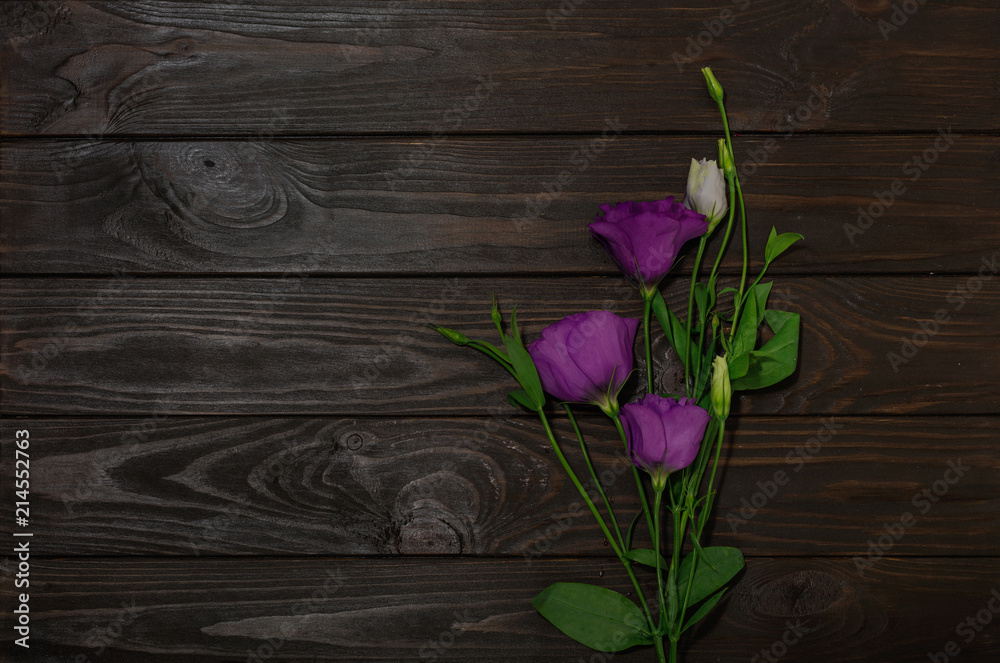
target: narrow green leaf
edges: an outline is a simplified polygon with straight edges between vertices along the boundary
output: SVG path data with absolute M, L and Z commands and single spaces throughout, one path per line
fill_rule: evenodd
M 764 388 L 777 383 L 791 375 L 796 369 L 799 345 L 800 315 L 796 313 L 768 309 L 765 313 L 765 320 L 774 332 L 774 336 L 761 348 L 750 353 L 749 362 L 746 372 L 737 378 L 731 378 L 733 390 L 747 390 Z
M 695 551 L 698 555 L 700 559 L 700 563 L 706 563 L 712 566 L 712 562 L 696 537 L 695 538 L 694 532 L 690 532 L 690 537 Z M 710 437 L 705 439 L 711 439 Z
M 753 295 L 756 300 L 757 317 L 756 318 L 758 328 L 763 320 L 764 313 L 766 308 L 766 303 L 772 288 L 774 282 L 758 283 L 753 288 Z
M 662 295 L 658 291 L 654 296 L 652 307 L 653 312 L 670 344 L 681 358 L 685 357 L 686 348 L 689 341 L 684 323 L 671 311 L 667 307 Z
M 503 337 L 502 321 L 502 317 L 500 313 L 495 295 L 492 296 L 492 304 L 491 317 L 501 337 Z
M 759 312 L 757 307 L 756 286 L 746 296 L 744 305 L 739 317 L 737 330 L 733 338 L 732 355 L 738 356 L 748 353 L 756 347 L 757 333 L 760 322 Z
M 535 406 L 534 411 L 544 406 L 545 398 L 539 375 L 533 362 L 528 352 L 520 341 L 510 336 L 505 336 L 504 340 L 506 349 L 519 382 Z
M 656 554 L 654 550 L 650 549 L 643 549 L 641 548 L 628 551 L 625 556 L 635 562 L 652 568 L 656 568 Z M 660 554 L 661 569 L 667 569 L 670 563 Z
M 769 264 L 796 242 L 803 239 L 803 236 L 797 233 L 784 233 L 780 235 L 776 235 L 776 230 L 772 228 L 765 250 L 765 263 Z
M 468 339 L 464 334 L 447 328 L 435 325 L 428 325 L 433 329 L 441 334 L 457 345 L 475 349 L 487 355 L 502 365 L 509 371 L 514 372 L 510 361 L 504 352 L 487 342 L 473 339 Z
M 487 342 L 473 339 L 468 342 L 468 346 L 478 350 L 505 364 L 510 365 L 510 360 L 504 352 L 495 346 Z
M 636 514 L 633 519 L 628 529 L 626 538 L 625 540 L 627 548 L 630 548 L 635 528 L 636 525 L 643 516 L 644 512 L 640 509 Z
M 682 632 L 686 631 L 706 616 L 722 598 L 723 594 L 727 591 L 728 587 L 724 587 L 714 594 L 706 601 L 699 608 L 686 622 L 681 631 Z
M 555 583 L 536 596 L 531 603 L 539 613 L 566 635 L 595 650 L 606 652 L 618 652 L 637 645 L 647 645 L 653 642 L 647 623 L 639 607 L 620 593 L 601 587 L 580 583 Z
M 677 567 L 672 564 L 668 573 L 667 586 L 667 604 L 668 624 L 674 624 L 677 620 L 677 616 L 680 609 L 677 575 Z
M 710 390 L 707 390 L 701 397 L 696 404 L 703 409 L 710 411 L 711 409 L 711 395 Z
M 519 405 L 524 407 L 529 410 L 533 411 L 537 411 L 538 409 L 526 392 L 522 390 L 517 390 L 509 393 L 507 396 L 509 402 L 515 407 Z
M 698 315 L 699 325 L 703 325 L 707 319 L 708 313 L 708 306 L 709 292 L 706 284 L 699 282 L 694 286 L 694 298 L 696 303 Z
M 693 605 L 707 597 L 731 580 L 743 567 L 745 562 L 742 553 L 735 547 L 703 547 L 703 553 L 708 563 L 700 561 L 698 554 L 693 552 L 688 554 L 680 564 L 678 593 L 681 597 L 685 597 L 692 564 L 696 564 L 693 581 L 686 605 Z

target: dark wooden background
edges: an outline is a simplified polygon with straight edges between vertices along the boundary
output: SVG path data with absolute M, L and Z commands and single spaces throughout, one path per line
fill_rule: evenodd
M 757 257 L 770 226 L 807 237 L 775 265 L 774 306 L 803 312 L 801 367 L 790 381 L 740 400 L 712 541 L 744 549 L 748 567 L 718 613 L 699 629 L 686 661 L 750 661 L 764 649 L 788 661 L 924 661 L 953 642 L 963 663 L 998 660 L 1000 615 L 990 613 L 991 590 L 1000 590 L 1000 278 L 988 278 L 1000 252 L 1000 15 L 993 0 L 691 0 L 672 2 L 194 2 L 140 0 L 129 2 L 2 2 L 2 127 L 2 532 L 13 541 L 13 430 L 31 433 L 31 650 L 13 654 L 32 663 L 167 661 L 600 661 L 533 613 L 529 598 L 555 580 L 594 582 L 626 590 L 623 576 L 551 455 L 535 421 L 507 406 L 508 376 L 481 356 L 452 347 L 423 326 L 430 321 L 489 337 L 489 297 L 518 310 L 529 337 L 564 314 L 598 307 L 638 315 L 636 295 L 584 228 L 602 203 L 681 194 L 690 157 L 712 156 L 722 127 L 697 69 L 710 64 L 726 87 Z M 598 463 L 612 468 L 618 443 L 600 417 L 584 421 Z M 908 511 L 916 521 L 861 573 L 854 561 Z M 905 190 L 860 234 L 845 230 L 897 180 Z M 2 637 L 10 640 L 14 564 L 4 543 Z M 636 508 L 629 481 L 610 490 L 624 511 Z M 677 365 L 659 343 L 662 382 L 676 380 Z M 664 295 L 675 305 L 684 301 L 683 282 L 670 281 Z M 968 467 L 953 485 L 944 482 L 950 461 Z M 571 175 L 557 195 L 541 196 L 565 169 Z M 934 504 L 913 498 L 936 485 L 943 493 Z M 543 200 L 538 216 L 522 222 L 530 199 Z M 647 650 L 619 655 L 621 661 L 652 660 Z M 781 470 L 788 485 L 762 495 Z M 893 370 L 889 352 L 913 354 Z

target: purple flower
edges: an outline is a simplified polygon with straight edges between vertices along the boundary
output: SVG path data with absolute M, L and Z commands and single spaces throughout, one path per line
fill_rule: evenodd
M 604 215 L 598 217 L 589 226 L 592 233 L 604 246 L 624 273 L 639 282 L 645 298 L 651 295 L 659 282 L 672 266 L 683 244 L 706 233 L 708 228 L 706 217 L 675 202 L 672 196 L 663 200 L 650 202 L 626 202 L 615 205 L 600 205 Z
M 633 344 L 639 323 L 638 319 L 622 318 L 608 311 L 593 311 L 570 315 L 542 331 L 541 338 L 533 342 L 528 349 L 546 391 L 561 401 L 596 404 L 608 413 L 617 411 L 617 395 L 628 378 L 633 368 Z
M 621 406 L 621 418 L 628 438 L 633 464 L 651 474 L 656 489 L 662 489 L 669 474 L 689 466 L 696 457 L 710 417 L 707 411 L 688 398 L 675 399 L 649 394 L 638 401 Z

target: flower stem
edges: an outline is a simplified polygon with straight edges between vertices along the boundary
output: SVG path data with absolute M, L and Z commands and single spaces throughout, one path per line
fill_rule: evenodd
M 653 393 L 654 389 L 653 370 L 650 336 L 651 308 L 653 299 L 653 295 L 643 295 L 644 304 L 643 322 L 644 328 L 644 341 L 646 364 L 647 388 L 647 393 Z
M 668 663 L 664 649 L 662 636 L 656 635 L 654 638 L 654 645 L 656 649 L 658 663 Z M 671 662 L 675 661 L 676 652 L 672 651 L 670 660 Z
M 692 329 L 692 321 L 694 314 L 694 295 L 697 279 L 707 240 L 706 235 L 702 235 L 699 241 L 695 263 L 693 267 L 689 289 L 688 305 L 687 312 L 684 365 L 685 369 L 685 388 L 687 396 L 691 397 L 690 374 L 690 352 Z
M 580 429 L 568 403 L 563 405 L 569 418 L 579 442 L 583 456 L 594 483 L 603 501 L 614 527 L 614 531 L 618 536 L 619 545 L 624 552 L 628 550 L 621 532 L 621 530 L 611 506 L 610 502 L 599 480 L 591 460 Z
M 660 552 L 661 542 L 660 518 L 662 495 L 663 491 L 662 488 L 655 491 L 654 498 L 654 530 L 653 534 L 656 569 L 660 607 L 659 617 L 661 626 L 665 623 L 664 596 L 663 576 L 661 564 Z
M 676 640 L 670 640 L 669 661 L 671 663 L 676 663 L 678 655 L 678 644 Z
M 693 494 L 688 492 L 687 497 L 686 514 L 690 513 L 693 538 L 700 543 L 700 539 L 712 507 L 714 495 L 712 489 L 720 455 L 722 441 L 724 436 L 725 420 L 719 420 L 719 430 L 715 445 L 715 453 L 713 466 L 707 490 L 705 503 L 696 518 Z M 682 625 L 690 596 L 691 589 L 694 583 L 694 577 L 699 561 L 695 551 L 690 570 L 685 595 L 680 603 L 677 622 L 673 626 L 671 636 L 672 642 L 680 638 Z M 697 491 L 705 468 L 703 468 L 693 489 Z M 685 527 L 682 523 L 681 530 Z
M 742 239 L 743 263 L 739 292 L 736 298 L 736 306 L 734 312 L 732 326 L 730 334 L 730 340 L 735 337 L 740 315 L 743 305 L 745 297 L 745 290 L 748 266 L 748 248 L 746 212 L 740 183 L 737 176 L 735 182 L 736 191 L 740 202 Z
M 718 434 L 712 470 L 707 488 L 706 501 L 702 509 L 701 516 L 699 519 L 699 528 L 703 529 L 708 518 L 714 499 L 713 488 L 716 472 L 718 467 L 725 430 L 725 420 L 721 420 L 719 424 Z
M 611 547 L 625 568 L 637 593 L 637 597 L 646 615 L 651 630 L 654 626 L 654 622 L 639 583 L 629 561 L 624 555 L 623 550 L 619 547 L 595 505 L 577 477 L 564 455 L 545 415 L 543 410 L 537 410 L 550 442 L 561 465 L 596 519 Z
M 746 211 L 741 186 L 738 177 L 738 173 L 734 172 L 731 185 L 735 184 L 736 195 L 739 200 L 740 207 L 742 246 L 743 262 L 739 292 L 735 299 L 736 304 L 732 323 L 731 340 L 735 334 L 743 301 L 748 267 L 748 247 Z M 717 102 L 723 123 L 727 147 L 735 162 L 733 144 L 728 119 L 723 101 L 720 97 Z M 733 209 L 731 205 L 731 219 Z
M 646 518 L 648 530 L 652 536 L 654 530 L 653 523 L 649 508 L 648 502 L 639 472 L 638 468 L 633 465 L 633 473 L 635 481 L 640 498 L 641 506 Z M 621 439 L 631 460 L 631 454 L 628 440 L 620 419 L 620 415 L 615 411 L 611 416 L 615 424 Z

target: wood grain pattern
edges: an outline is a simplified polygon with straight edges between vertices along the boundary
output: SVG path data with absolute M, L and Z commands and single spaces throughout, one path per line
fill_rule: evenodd
M 328 661 L 472 660 L 485 663 L 591 660 L 592 652 L 569 640 L 531 609 L 530 598 L 554 581 L 591 582 L 627 592 L 627 579 L 610 562 L 574 559 L 527 564 L 520 560 L 462 559 L 443 564 L 437 559 L 372 560 L 344 559 L 275 560 L 37 560 L 31 579 L 41 589 L 33 607 L 32 663 L 63 663 L 78 654 L 93 654 L 103 644 L 99 660 L 165 662 L 244 661 L 252 654 L 286 662 Z M 988 607 L 1000 570 L 997 559 L 887 560 L 861 578 L 850 561 L 753 558 L 723 605 L 726 610 L 699 628 L 701 639 L 690 646 L 687 662 L 747 659 L 785 637 L 792 643 L 782 661 L 920 662 L 952 640 L 961 642 L 961 660 L 982 663 L 996 660 L 1000 645 L 997 629 L 987 626 L 970 644 L 955 635 L 955 626 Z M 649 661 L 650 651 L 636 650 L 614 657 L 623 661 Z M 791 623 L 805 633 L 799 637 L 786 634 Z
M 5 135 L 69 134 L 244 135 L 283 133 L 432 132 L 436 126 L 448 131 L 600 131 L 607 117 L 617 117 L 632 130 L 701 130 L 720 126 L 697 70 L 712 64 L 728 88 L 734 127 L 739 130 L 931 130 L 950 124 L 963 129 L 998 129 L 997 52 L 1000 24 L 990 0 L 923 3 L 898 29 L 887 31 L 894 6 L 887 1 L 847 0 L 805 3 L 794 0 L 722 3 L 699 0 L 665 8 L 661 2 L 591 2 L 564 6 L 526 1 L 399 4 L 365 2 L 320 4 L 300 2 L 204 3 L 149 0 L 126 3 L 65 2 L 52 14 L 29 11 L 22 2 L 6 3 L 0 105 L 0 121 Z M 26 13 L 42 14 L 39 29 L 25 23 Z M 729 25 L 721 24 L 722 9 L 732 9 Z M 940 38 L 944 35 L 974 35 L 978 38 Z
M 714 154 L 714 137 L 620 137 L 609 142 L 579 137 L 450 139 L 444 142 L 396 139 L 233 141 L 27 141 L 6 143 L 0 158 L 0 211 L 5 221 L 0 269 L 7 273 L 110 273 L 113 269 L 151 273 L 281 273 L 286 270 L 329 273 L 382 274 L 512 273 L 615 274 L 617 269 L 585 228 L 604 202 L 650 200 L 683 193 L 690 157 Z M 774 264 L 774 273 L 975 272 L 988 249 L 1000 250 L 1000 193 L 993 184 L 1000 175 L 1000 138 L 955 135 L 947 136 L 850 137 L 813 135 L 738 138 L 738 158 L 750 209 L 751 247 L 756 266 L 771 228 L 803 234 L 806 240 Z M 871 222 L 859 216 L 859 208 L 872 209 Z M 736 250 L 725 269 L 738 270 Z M 895 181 L 905 188 L 899 197 L 890 191 Z M 874 194 L 893 201 L 887 210 Z
M 495 293 L 505 310 L 519 303 L 522 326 L 529 339 L 547 325 L 571 313 L 602 307 L 635 317 L 641 312 L 634 288 L 620 278 L 428 279 L 328 279 L 297 276 L 274 279 L 10 279 L 0 300 L 9 318 L 0 340 L 3 363 L 4 413 L 126 414 L 173 413 L 319 414 L 323 415 L 482 414 L 505 404 L 511 381 L 503 369 L 471 350 L 456 348 L 425 326 L 427 322 L 446 324 L 473 337 L 493 339 L 488 302 Z M 1000 396 L 993 387 L 999 355 L 1000 279 L 973 277 L 783 278 L 772 294 L 771 307 L 803 311 L 802 349 L 798 372 L 788 383 L 741 397 L 740 411 L 755 414 L 901 414 L 906 413 L 979 414 L 1000 412 Z M 683 375 L 670 349 L 658 341 L 655 355 L 663 364 L 657 376 L 661 390 L 676 393 Z M 680 282 L 667 289 L 668 305 L 679 309 L 687 297 Z
M 802 361 L 792 380 L 738 402 L 711 542 L 741 546 L 749 565 L 718 613 L 697 629 L 684 663 L 733 661 L 925 663 L 954 641 L 964 663 L 996 663 L 1000 636 L 991 608 L 1000 597 L 1000 400 L 995 381 L 1000 359 L 1000 190 L 1000 16 L 993 0 L 760 0 L 476 2 L 73 0 L 65 2 L 0 2 L 0 453 L 0 493 L 10 496 L 11 427 L 31 429 L 31 646 L 30 663 L 316 663 L 320 661 L 607 662 L 557 632 L 531 609 L 530 598 L 555 580 L 592 582 L 631 592 L 532 419 L 507 405 L 510 377 L 479 354 L 455 348 L 424 326 L 431 321 L 493 339 L 487 308 L 494 292 L 507 312 L 517 302 L 528 339 L 565 314 L 599 307 L 638 316 L 637 296 L 584 229 L 601 203 L 679 193 L 689 157 L 712 156 L 720 122 L 697 69 L 710 64 L 725 83 L 757 255 L 771 226 L 807 237 L 775 265 L 774 307 L 803 311 Z M 637 508 L 613 430 L 595 415 L 585 421 L 596 463 L 615 474 L 612 496 L 624 516 Z M 13 557 L 0 557 L 0 632 L 12 634 L 15 596 Z M 661 341 L 655 347 L 660 390 L 676 391 L 681 378 L 677 360 Z M 991 622 L 979 633 L 955 627 L 985 613 Z M 676 309 L 687 296 L 676 280 L 664 293 Z M 13 513 L 0 508 L 0 537 L 11 538 Z M 646 650 L 613 657 L 624 662 L 651 659 Z M 870 228 L 858 223 L 860 207 L 874 210 Z
M 13 427 L 31 431 L 33 554 L 66 556 L 177 555 L 502 555 L 532 560 L 559 555 L 610 555 L 599 531 L 534 421 L 499 416 L 495 419 L 335 419 L 189 418 L 18 420 L 0 428 L 4 457 L 13 458 Z M 736 545 L 749 555 L 868 555 L 870 546 L 908 511 L 917 521 L 892 545 L 891 555 L 1000 555 L 1000 459 L 995 451 L 1000 441 L 996 418 L 795 418 L 740 418 L 728 440 L 713 545 Z M 582 419 L 592 456 L 623 523 L 629 522 L 638 506 L 631 472 L 613 427 L 601 418 Z M 571 430 L 557 417 L 566 454 L 583 477 L 588 477 Z M 10 536 L 14 513 L 3 512 L 0 525 Z M 12 480 L 13 468 L 8 463 L 5 480 Z

